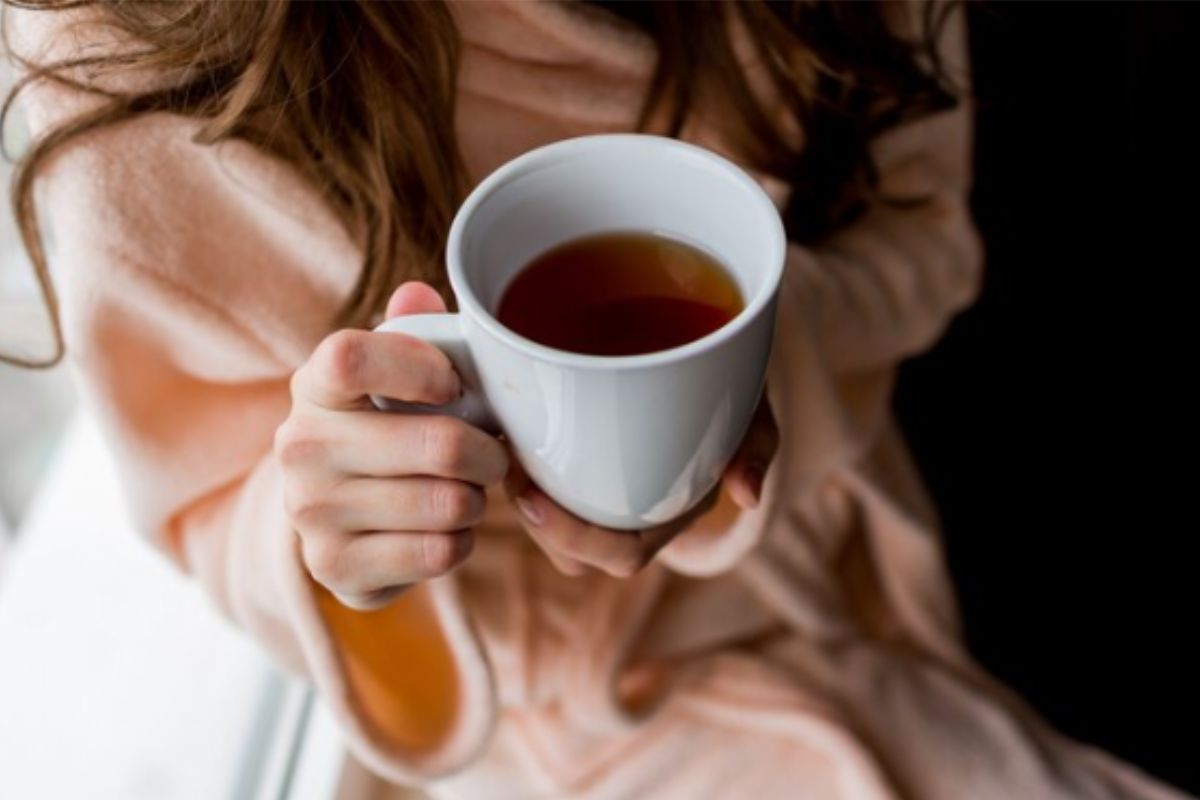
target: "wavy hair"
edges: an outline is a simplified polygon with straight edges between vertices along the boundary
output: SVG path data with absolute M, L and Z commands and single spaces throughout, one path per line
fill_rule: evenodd
M 299 0 L 6 0 L 52 14 L 89 5 L 88 21 L 116 32 L 121 45 L 51 63 L 21 62 L 25 74 L 0 110 L 0 126 L 23 86 L 48 80 L 96 95 L 101 102 L 36 139 L 17 163 L 11 191 L 15 216 L 53 322 L 54 351 L 43 361 L 0 355 L 3 362 L 46 367 L 61 359 L 64 348 L 56 298 L 40 236 L 33 189 L 39 168 L 58 148 L 87 133 L 146 113 L 165 112 L 202 120 L 197 141 L 208 144 L 232 138 L 245 140 L 290 162 L 318 189 L 361 248 L 362 266 L 356 284 L 330 326 L 364 325 L 383 306 L 392 287 L 406 279 L 425 279 L 450 299 L 440 256 L 452 217 L 468 186 L 453 127 L 460 42 L 449 8 L 442 2 L 303 2 Z M 658 60 L 644 99 L 638 129 L 677 136 L 693 113 L 711 108 L 745 163 L 794 184 L 790 235 L 801 241 L 814 239 L 854 218 L 874 191 L 878 181 L 867 143 L 888 127 L 953 106 L 958 99 L 938 58 L 937 42 L 953 6 L 926 1 L 915 36 L 899 19 L 913 8 L 908 2 L 674 0 L 667 2 L 593 2 L 642 29 L 657 44 Z M 794 144 L 750 86 L 735 52 L 732 22 L 741 27 L 762 60 L 773 92 L 805 135 L 802 147 Z M 154 75 L 150 86 L 120 90 L 122 74 Z M 890 202 L 920 202 L 920 198 L 891 198 Z

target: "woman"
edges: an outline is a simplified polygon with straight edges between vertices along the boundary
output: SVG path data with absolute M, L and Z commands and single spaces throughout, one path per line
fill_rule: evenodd
M 449 797 L 1171 797 L 1172 793 L 1103 755 L 1062 739 L 974 665 L 963 649 L 936 539 L 934 516 L 887 411 L 896 363 L 929 346 L 978 289 L 981 251 L 967 211 L 970 108 L 965 96 L 965 39 L 962 9 L 903 4 L 291 3 L 266 3 L 107 4 L 12 13 L 13 44 L 33 76 L 23 95 L 38 142 L 20 170 L 15 193 L 26 244 L 45 277 L 38 210 L 55 234 L 53 260 L 62 273 L 64 337 L 112 434 L 139 522 L 163 550 L 204 583 L 224 611 L 315 684 L 343 725 L 354 753 L 383 778 Z M 457 393 L 457 377 L 438 351 L 409 338 L 362 332 L 381 316 L 441 310 L 448 296 L 439 257 L 449 220 L 464 191 L 501 163 L 539 144 L 582 134 L 637 129 L 678 136 L 731 156 L 755 175 L 793 220 L 768 397 L 712 508 L 637 536 L 585 527 L 526 481 L 499 441 L 452 419 L 379 414 L 363 400 L 371 392 L 437 404 Z

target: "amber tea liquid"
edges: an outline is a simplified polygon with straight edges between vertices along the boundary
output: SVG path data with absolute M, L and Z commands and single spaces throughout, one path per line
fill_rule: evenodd
M 669 349 L 692 342 L 726 325 L 745 306 L 739 289 L 724 267 L 712 256 L 679 240 L 648 233 L 623 232 L 592 235 L 561 244 L 532 260 L 506 288 L 498 308 L 497 319 L 508 328 L 543 345 L 576 353 L 606 356 L 634 355 Z

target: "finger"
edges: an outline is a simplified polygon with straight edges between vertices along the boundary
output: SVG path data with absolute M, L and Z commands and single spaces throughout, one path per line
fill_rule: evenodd
M 459 419 L 450 416 L 392 414 L 377 412 L 355 414 L 348 425 L 343 412 L 309 413 L 286 422 L 276 434 L 275 452 L 280 464 L 299 474 L 311 472 L 314 464 L 321 476 L 333 474 L 381 478 L 396 478 L 422 476 L 460 480 L 480 486 L 489 486 L 502 480 L 508 469 L 508 452 L 499 440 Z M 325 484 L 313 488 L 325 490 L 328 480 Z
M 353 606 L 358 601 L 369 604 L 384 592 L 446 574 L 467 558 L 473 548 L 474 538 L 471 531 L 445 532 L 411 532 L 405 531 L 311 537 L 304 539 L 303 550 L 305 563 L 313 578 Z
M 766 473 L 778 449 L 779 431 L 765 394 L 757 409 L 748 431 L 739 449 L 726 469 L 723 481 L 735 503 L 740 507 L 748 510 L 758 506 Z
M 459 378 L 447 356 L 431 344 L 401 333 L 377 333 L 347 329 L 329 335 L 317 348 L 307 363 L 295 373 L 292 386 L 293 395 L 325 408 L 342 410 L 369 408 L 365 396 L 373 394 L 404 401 L 441 405 L 456 399 L 461 390 Z
M 303 479 L 295 488 L 300 493 L 322 494 L 336 481 L 351 477 L 400 478 L 422 476 L 459 480 L 485 487 L 500 482 L 508 470 L 508 452 L 498 439 L 454 417 L 435 415 L 413 415 L 370 412 L 351 415 L 314 408 L 304 415 L 294 415 L 276 431 L 274 452 L 278 462 L 292 474 Z
M 394 530 L 416 530 L 434 532 L 450 532 L 472 527 L 480 521 L 486 508 L 485 492 L 479 487 L 463 481 L 423 477 L 397 479 L 360 478 L 343 482 L 326 495 L 324 519 L 313 520 L 312 528 L 349 531 Z M 305 521 L 296 520 L 303 527 Z
M 521 518 L 526 531 L 560 573 L 573 577 L 578 577 L 588 572 L 588 567 L 575 559 L 569 558 L 559 553 L 542 538 L 538 529 L 524 523 L 525 521 L 519 513 L 517 517 Z M 515 504 L 515 498 L 524 492 L 531 482 L 517 460 L 510 455 L 510 468 L 504 482 L 505 489 L 509 500 Z
M 590 568 L 581 562 L 558 553 L 553 547 L 541 539 L 536 531 L 529 531 L 530 536 L 546 556 L 553 566 L 562 574 L 571 577 L 579 577 L 588 572 Z
M 438 292 L 430 285 L 416 281 L 411 281 L 403 284 L 394 291 L 387 305 L 385 316 L 388 319 L 398 316 L 423 313 L 439 313 L 447 311 L 446 305 Z
M 661 526 L 644 530 L 620 531 L 598 527 L 584 521 L 564 509 L 531 484 L 513 499 L 526 529 L 543 547 L 565 557 L 597 568 L 615 577 L 630 577 L 646 565 L 657 551 L 677 533 L 671 526 Z
M 426 476 L 460 480 L 480 486 L 489 486 L 502 480 L 508 469 L 508 453 L 500 440 L 456 417 L 432 415 L 398 415 L 377 413 L 363 416 L 363 421 L 356 428 L 353 439 L 334 445 L 330 456 L 334 463 L 348 473 L 377 477 Z

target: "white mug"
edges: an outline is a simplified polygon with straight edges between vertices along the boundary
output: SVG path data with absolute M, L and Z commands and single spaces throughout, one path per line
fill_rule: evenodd
M 468 197 L 453 220 L 447 247 L 448 275 L 460 312 L 404 316 L 388 320 L 375 330 L 409 334 L 431 342 L 447 353 L 463 380 L 464 396 L 452 405 L 433 408 L 374 398 L 378 407 L 453 414 L 492 432 L 503 432 L 527 475 L 551 498 L 581 518 L 609 528 L 638 529 L 662 524 L 686 512 L 712 490 L 744 437 L 763 389 L 787 241 L 777 209 L 761 187 L 736 165 L 702 148 L 664 137 L 616 133 L 564 140 L 526 153 L 491 173 Z M 549 348 L 507 329 L 493 315 L 508 283 L 537 256 L 562 243 L 591 234 L 621 231 L 663 234 L 705 250 L 727 268 L 746 302 L 742 311 L 722 328 L 681 346 L 638 356 L 595 356 Z

